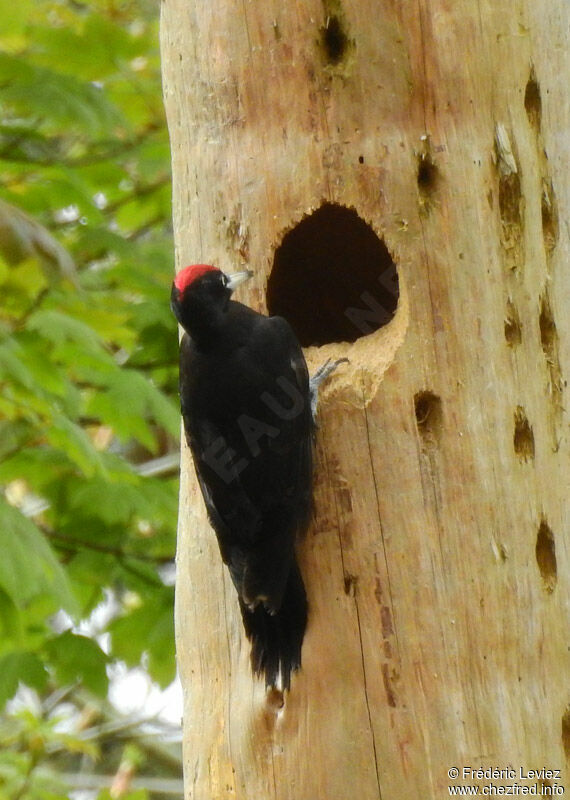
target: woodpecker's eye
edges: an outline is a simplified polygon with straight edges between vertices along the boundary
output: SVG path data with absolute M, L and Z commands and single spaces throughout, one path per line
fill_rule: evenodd
M 211 278 L 209 275 L 208 287 L 208 291 L 214 296 L 218 298 L 226 298 L 228 295 L 228 286 L 230 281 L 227 275 L 221 271 L 211 273 Z

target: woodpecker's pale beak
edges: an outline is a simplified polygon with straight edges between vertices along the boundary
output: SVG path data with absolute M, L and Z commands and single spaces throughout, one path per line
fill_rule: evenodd
M 233 292 L 237 287 L 247 280 L 253 276 L 253 272 L 250 270 L 244 270 L 227 276 L 228 280 L 226 285 L 228 289 Z

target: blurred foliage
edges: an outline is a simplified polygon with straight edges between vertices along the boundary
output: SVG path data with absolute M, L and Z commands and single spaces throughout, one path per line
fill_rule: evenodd
M 0 716 L 0 795 L 2 799 L 37 798 L 43 800 L 68 800 L 70 791 L 81 791 L 81 797 L 92 797 L 98 800 L 149 800 L 152 796 L 182 795 L 181 769 L 179 747 L 159 740 L 157 733 L 170 735 L 167 726 L 147 728 L 138 720 L 120 719 L 107 703 L 93 704 L 81 690 L 70 688 L 65 691 L 59 691 L 28 707 L 19 707 L 9 715 Z
M 132 665 L 142 662 L 162 687 L 174 679 L 173 588 L 163 583 L 161 568 L 174 559 L 177 492 L 177 472 L 150 476 L 139 466 L 176 449 L 179 430 L 176 384 L 177 342 L 168 303 L 172 266 L 169 146 L 162 105 L 158 45 L 158 4 L 137 0 L 0 0 L 3 21 L 0 36 L 0 519 L 0 703 L 3 707 L 22 683 L 44 695 L 70 683 L 104 697 L 108 689 L 107 666 L 118 658 Z M 0 760 L 0 797 L 59 797 L 42 765 L 46 750 L 8 746 L 4 740 Z M 108 646 L 78 633 L 102 599 L 112 593 L 117 611 L 101 631 Z M 14 736 L 29 737 L 30 718 L 13 719 Z M 38 741 L 52 738 L 40 730 Z

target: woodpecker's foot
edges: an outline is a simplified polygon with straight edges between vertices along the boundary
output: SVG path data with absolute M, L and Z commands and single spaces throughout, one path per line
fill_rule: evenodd
M 316 418 L 318 402 L 318 393 L 320 385 L 332 374 L 341 363 L 349 363 L 349 358 L 342 358 L 332 361 L 329 359 L 322 364 L 310 379 L 309 384 L 309 388 L 311 400 L 311 409 L 313 420 L 316 423 Z

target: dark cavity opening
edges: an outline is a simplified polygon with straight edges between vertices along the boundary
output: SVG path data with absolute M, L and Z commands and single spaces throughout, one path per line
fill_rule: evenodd
M 434 440 L 438 438 L 441 430 L 443 418 L 441 398 L 428 390 L 415 393 L 414 400 L 414 409 L 418 430 L 421 436 L 425 439 Z
M 418 159 L 417 184 L 421 195 L 425 198 L 434 192 L 437 187 L 439 176 L 439 170 L 429 154 L 422 154 Z
M 525 89 L 524 104 L 527 115 L 530 122 L 537 130 L 540 129 L 541 121 L 542 107 L 540 89 L 534 70 L 532 70 Z
M 317 211 L 305 217 L 286 235 L 275 253 L 273 266 L 267 285 L 267 303 L 269 314 L 284 316 L 293 328 L 302 346 L 321 345 L 332 342 L 352 342 L 379 329 L 391 320 L 396 310 L 399 297 L 399 284 L 396 266 L 384 242 L 353 209 L 325 202 Z
M 333 15 L 328 17 L 325 25 L 321 30 L 322 42 L 327 62 L 332 65 L 337 65 L 344 57 L 348 44 L 348 39 L 337 16 Z
M 552 593 L 556 585 L 557 579 L 557 564 L 555 543 L 554 536 L 552 531 L 544 519 L 540 523 L 537 537 L 535 553 L 537 562 L 545 590 L 549 593 Z

